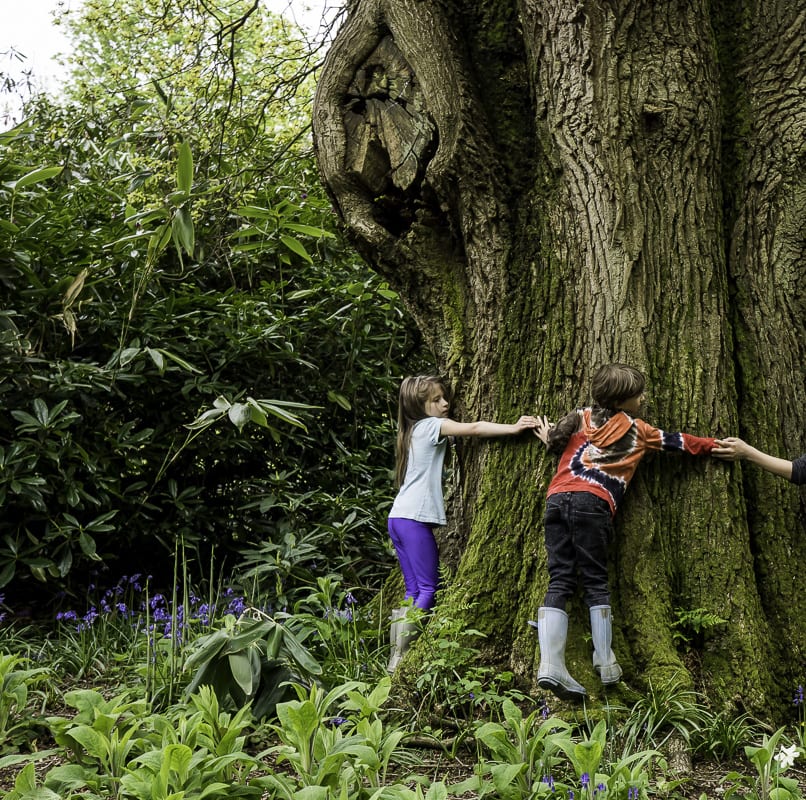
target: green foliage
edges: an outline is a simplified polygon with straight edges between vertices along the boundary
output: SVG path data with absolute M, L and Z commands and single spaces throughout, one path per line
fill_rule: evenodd
M 191 693 L 203 685 L 209 685 L 222 700 L 229 698 L 240 708 L 249 702 L 256 717 L 260 718 L 273 713 L 277 704 L 286 695 L 286 683 L 291 680 L 309 680 L 322 672 L 321 667 L 304 646 L 304 639 L 293 632 L 291 624 L 282 624 L 271 617 L 254 609 L 247 609 L 239 619 L 229 616 L 224 619 L 224 627 L 196 639 L 185 662 L 185 670 L 196 671 L 186 691 Z
M 0 652 L 0 754 L 17 750 L 24 743 L 28 742 L 32 736 L 32 730 L 37 721 L 26 708 L 31 690 L 48 677 L 49 668 L 18 668 L 26 665 L 26 660 L 10 653 Z
M 676 644 L 690 646 L 696 641 L 701 645 L 705 634 L 713 628 L 726 624 L 726 620 L 704 608 L 687 610 L 680 608 L 675 608 L 676 617 L 671 626 L 673 639 Z
M 783 774 L 798 756 L 798 749 L 795 744 L 787 748 L 783 747 L 784 728 L 780 728 L 770 736 L 764 735 L 761 745 L 745 747 L 745 753 L 755 768 L 757 774 L 754 779 L 737 772 L 732 772 L 725 778 L 731 782 L 724 795 L 727 799 L 736 795 L 745 796 L 748 787 L 751 791 L 749 796 L 756 800 L 795 800 L 802 797 L 798 781 Z M 776 753 L 780 743 L 781 749 Z
M 489 713 L 507 697 L 517 700 L 527 699 L 525 695 L 513 687 L 514 675 L 509 672 L 498 673 L 495 669 L 482 663 L 479 649 L 472 643 L 485 635 L 476 629 L 466 628 L 461 621 L 440 611 L 438 606 L 426 627 L 423 637 L 425 655 L 414 680 L 418 701 L 417 716 L 426 719 L 433 715 L 469 722 L 479 714 Z
M 334 576 L 318 577 L 315 586 L 294 605 L 294 618 L 303 624 L 306 629 L 312 632 L 308 639 L 310 648 L 322 665 L 322 679 L 329 687 L 350 680 L 370 680 L 386 652 L 386 641 L 379 652 L 378 642 L 385 632 L 377 619 L 377 614 L 372 605 L 363 608 L 351 590 L 342 588 L 341 584 Z
M 619 729 L 619 742 L 625 753 L 640 752 L 649 749 L 661 749 L 671 736 L 678 736 L 689 745 L 694 735 L 699 733 L 708 723 L 708 715 L 695 692 L 686 686 L 681 677 L 676 677 L 658 686 L 650 681 L 645 696 L 640 698 L 630 709 L 625 722 Z
M 472 788 L 482 796 L 492 793 L 503 798 L 516 798 L 530 796 L 542 782 L 543 777 L 551 775 L 559 763 L 560 741 L 571 734 L 571 726 L 562 720 L 544 713 L 544 708 L 538 708 L 526 715 L 508 698 L 501 703 L 502 721 L 477 724 L 475 738 L 491 756 L 491 762 L 482 765 L 476 776 L 468 782 L 467 789 Z M 454 786 L 453 791 L 463 788 Z
M 705 713 L 703 725 L 692 733 L 692 746 L 695 751 L 720 761 L 733 760 L 760 734 L 761 724 L 746 713 L 738 715 L 727 711 L 723 711 L 716 714 Z
M 168 554 L 180 538 L 202 564 L 216 545 L 222 557 L 287 541 L 328 540 L 321 558 L 350 570 L 350 581 L 377 580 L 390 553 L 381 520 L 390 495 L 391 412 L 400 358 L 410 343 L 396 295 L 352 255 L 334 232 L 335 219 L 318 183 L 306 131 L 313 56 L 257 4 L 181 2 L 167 18 L 140 0 L 91 0 L 67 20 L 77 42 L 74 75 L 67 90 L 75 105 L 60 106 L 42 97 L 29 103 L 26 123 L 0 136 L 0 362 L 0 492 L 0 587 L 14 581 L 31 593 L 30 577 L 57 587 L 85 584 L 92 565 L 117 558 L 150 566 L 157 580 L 169 581 L 170 559 L 153 559 L 155 546 Z
M 280 740 L 280 744 L 270 749 L 279 764 L 287 763 L 291 773 L 290 777 L 278 772 L 256 782 L 282 797 L 291 798 L 302 788 L 318 789 L 327 797 L 329 791 L 347 798 L 363 795 L 365 785 L 380 791 L 392 759 L 397 757 L 397 750 L 404 734 L 400 729 L 386 727 L 377 714 L 389 696 L 390 679 L 386 676 L 370 692 L 366 685 L 359 682 L 349 682 L 325 692 L 315 685 L 309 689 L 296 685 L 298 699 L 277 706 L 279 724 L 270 726 Z

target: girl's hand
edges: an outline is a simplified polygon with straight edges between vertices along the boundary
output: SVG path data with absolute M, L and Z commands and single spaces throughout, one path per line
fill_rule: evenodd
M 549 433 L 554 426 L 554 423 L 549 421 L 545 415 L 537 417 L 537 423 L 534 430 L 535 435 L 545 444 L 548 444 L 548 439 Z

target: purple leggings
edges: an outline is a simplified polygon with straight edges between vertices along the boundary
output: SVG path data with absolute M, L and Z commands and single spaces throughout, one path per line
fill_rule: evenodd
M 433 607 L 439 582 L 439 557 L 438 550 L 431 526 L 425 523 L 403 518 L 388 518 L 388 528 L 400 565 L 406 590 L 405 599 L 413 599 L 415 607 L 427 610 Z

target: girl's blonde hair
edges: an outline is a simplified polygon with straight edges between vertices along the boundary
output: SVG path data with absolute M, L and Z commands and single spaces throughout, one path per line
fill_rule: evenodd
M 593 415 L 595 424 L 601 425 L 617 411 L 616 406 L 622 402 L 643 392 L 646 385 L 646 378 L 639 370 L 626 364 L 612 363 L 600 367 L 594 375 L 591 386 L 591 395 L 594 406 Z M 562 453 L 570 438 L 579 427 L 579 414 L 574 410 L 561 419 L 549 433 L 547 446 L 550 451 L 556 454 Z
M 402 382 L 399 393 L 398 426 L 396 445 L 396 466 L 395 475 L 397 488 L 401 486 L 404 480 L 408 462 L 408 455 L 411 439 L 411 435 L 414 424 L 427 416 L 425 406 L 435 387 L 439 387 L 442 391 L 445 398 L 450 402 L 451 398 L 448 385 L 441 377 L 433 375 L 423 375 L 404 378 Z

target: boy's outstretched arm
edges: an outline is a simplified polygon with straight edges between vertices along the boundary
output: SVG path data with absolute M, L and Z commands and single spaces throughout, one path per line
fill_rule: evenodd
M 712 451 L 712 455 L 718 458 L 729 460 L 745 459 L 776 475 L 792 480 L 792 461 L 775 457 L 765 453 L 748 444 L 738 437 L 727 437 L 716 441 L 716 446 Z

